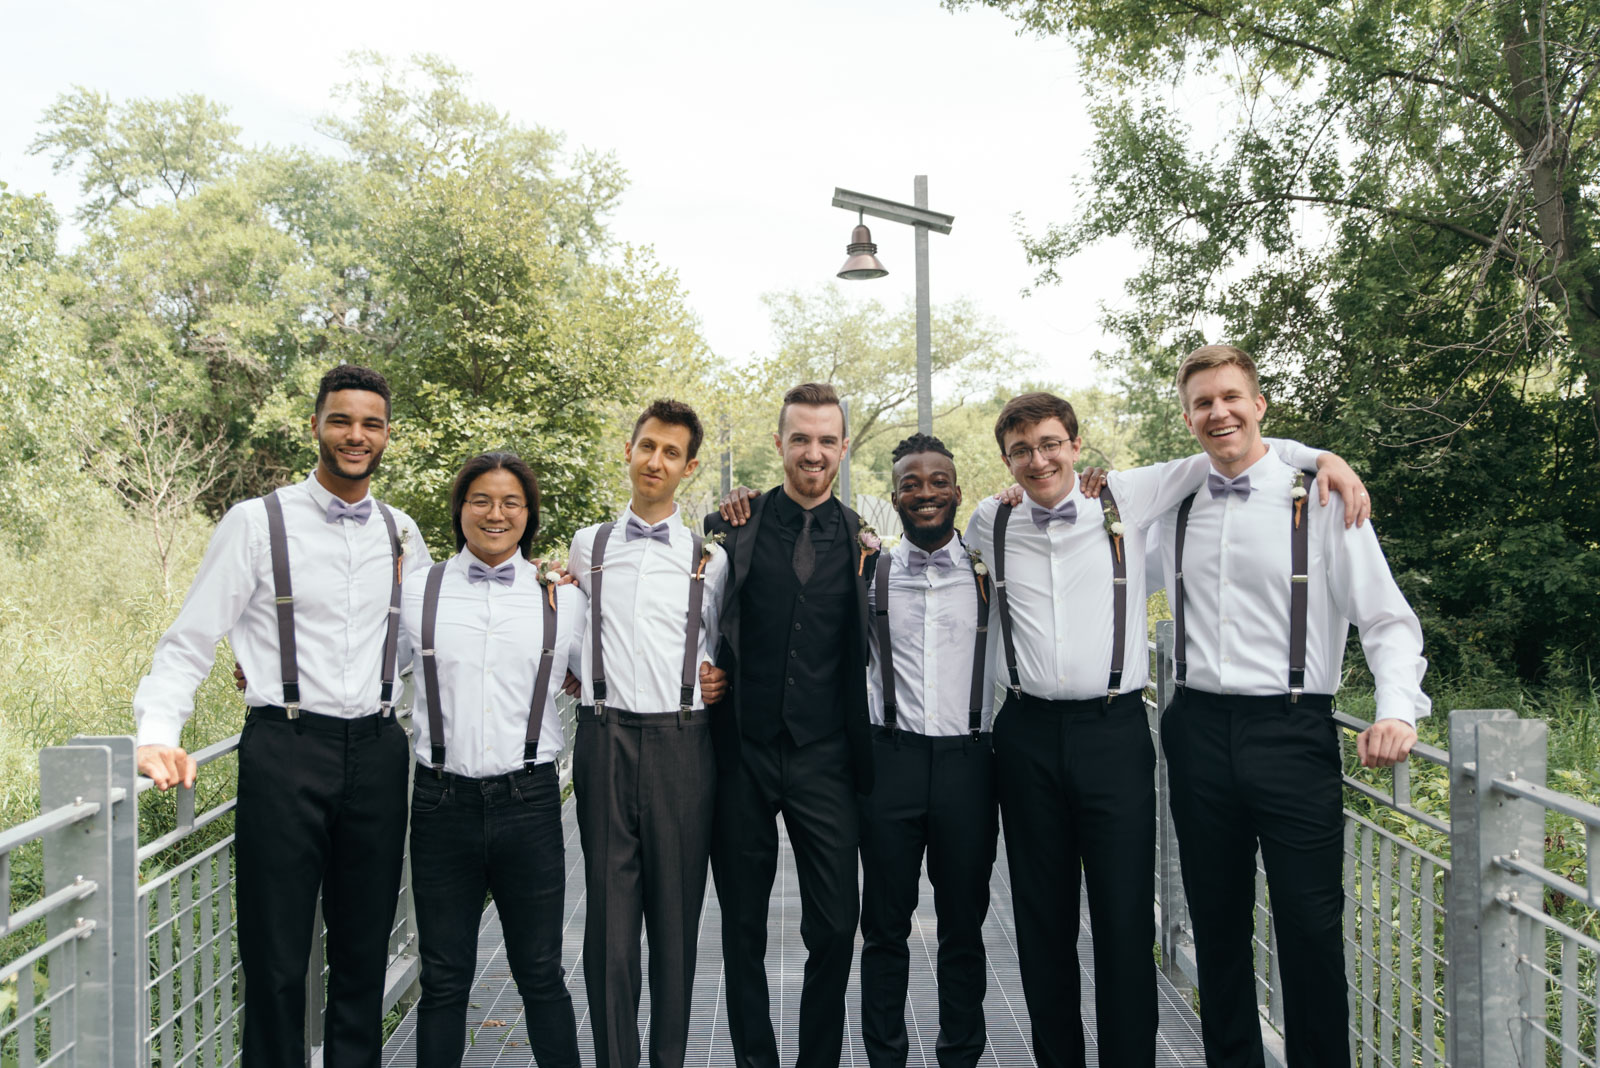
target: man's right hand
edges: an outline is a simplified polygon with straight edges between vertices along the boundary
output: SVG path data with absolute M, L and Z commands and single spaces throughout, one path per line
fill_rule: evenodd
M 749 504 L 749 500 L 759 496 L 761 491 L 754 490 L 740 485 L 732 490 L 721 499 L 719 512 L 724 521 L 735 527 L 742 526 L 749 520 L 751 512 Z
M 164 791 L 180 783 L 186 788 L 193 788 L 197 773 L 196 761 L 183 748 L 158 745 L 144 745 L 138 747 L 136 753 L 137 769 L 139 773 L 151 779 L 158 789 Z

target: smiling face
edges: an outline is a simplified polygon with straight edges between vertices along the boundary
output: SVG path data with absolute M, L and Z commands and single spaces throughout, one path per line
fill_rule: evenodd
M 1254 386 L 1245 371 L 1237 365 L 1226 364 L 1193 373 L 1181 386 L 1185 423 L 1221 473 L 1229 477 L 1236 476 L 1266 454 L 1266 447 L 1260 438 L 1260 421 L 1267 409 L 1267 401 Z
M 327 477 L 349 483 L 366 482 L 376 470 L 389 438 L 389 425 L 386 402 L 378 393 L 362 389 L 346 389 L 328 393 L 319 412 L 312 417 L 311 426 L 319 447 L 319 468 Z
M 502 468 L 494 468 L 478 476 L 468 485 L 460 516 L 461 531 L 469 551 L 486 565 L 497 566 L 518 552 L 529 515 L 523 484 L 513 473 Z
M 652 506 L 669 505 L 680 482 L 698 467 L 700 460 L 688 458 L 691 436 L 689 427 L 652 418 L 647 419 L 637 428 L 634 438 L 625 447 L 625 456 L 636 514 L 642 510 L 653 510 Z
M 1060 418 L 1050 417 L 1039 422 L 1008 431 L 1004 434 L 1003 457 L 1011 473 L 1030 499 L 1044 508 L 1053 507 L 1070 492 L 1075 477 L 1074 468 L 1082 448 L 1082 438 L 1070 438 Z
M 924 550 L 931 551 L 946 544 L 953 534 L 956 510 L 962 499 L 953 459 L 932 450 L 907 454 L 894 464 L 891 500 L 900 518 L 907 538 Z
M 780 433 L 774 436 L 774 442 L 782 458 L 786 490 L 792 498 L 808 508 L 822 502 L 829 494 L 848 441 L 845 435 L 842 408 L 832 404 L 818 405 L 791 403 L 783 410 Z

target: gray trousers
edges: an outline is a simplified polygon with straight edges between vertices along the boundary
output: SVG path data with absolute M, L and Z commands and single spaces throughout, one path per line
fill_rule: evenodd
M 650 1068 L 681 1068 L 684 1061 L 696 959 L 698 929 L 707 878 L 716 782 L 709 718 L 703 711 L 681 725 L 676 714 L 639 714 L 607 708 L 603 719 L 586 705 L 579 711 L 573 770 L 575 798 L 585 869 L 587 900 L 583 953 L 585 980 L 597 1068 L 636 1068 L 640 1061 L 638 1012 L 641 990 L 641 928 L 649 938 L 651 1010 Z

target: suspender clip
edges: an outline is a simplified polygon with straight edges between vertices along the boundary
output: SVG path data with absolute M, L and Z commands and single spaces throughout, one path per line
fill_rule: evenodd
M 389 718 L 392 714 L 392 703 L 388 702 L 380 702 L 380 718 Z
M 1116 688 L 1110 688 L 1107 693 L 1106 702 L 1108 704 L 1112 703 L 1120 694 L 1120 689 Z
M 1293 686 L 1290 689 L 1289 699 L 1291 703 L 1296 703 L 1303 691 L 1303 687 Z
M 285 704 L 285 710 L 286 718 L 290 720 L 297 720 L 300 715 L 300 706 L 298 702 L 291 702 Z
M 597 698 L 594 703 L 594 713 L 597 718 L 603 718 L 605 709 L 605 700 L 601 698 Z
M 971 741 L 979 741 L 981 737 L 981 727 L 974 727 L 969 730 Z

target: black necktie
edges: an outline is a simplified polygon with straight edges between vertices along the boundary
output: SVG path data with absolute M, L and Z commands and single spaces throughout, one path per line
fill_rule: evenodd
M 815 548 L 811 539 L 811 529 L 815 517 L 811 511 L 804 511 L 804 526 L 797 538 L 792 557 L 792 566 L 799 583 L 803 586 L 807 583 L 814 571 L 816 559 Z

